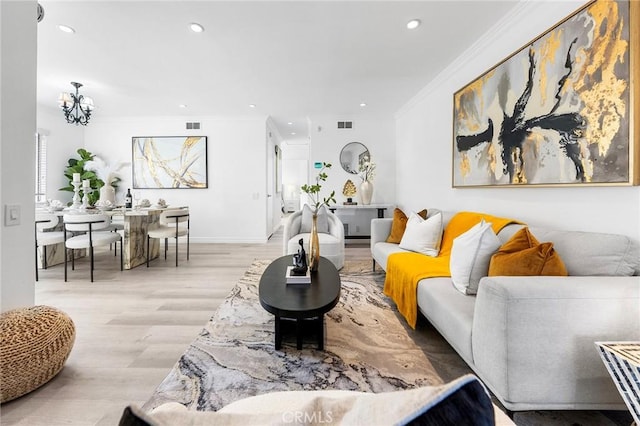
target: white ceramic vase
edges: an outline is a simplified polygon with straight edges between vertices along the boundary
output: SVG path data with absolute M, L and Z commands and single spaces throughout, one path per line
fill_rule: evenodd
M 369 181 L 363 181 L 360 186 L 360 193 L 361 201 L 363 205 L 369 205 L 371 202 L 373 191 L 373 184 Z
M 115 205 L 115 190 L 110 184 L 106 184 L 100 188 L 100 194 L 99 201 L 103 203 L 107 201 L 108 201 L 112 204 L 110 205 Z

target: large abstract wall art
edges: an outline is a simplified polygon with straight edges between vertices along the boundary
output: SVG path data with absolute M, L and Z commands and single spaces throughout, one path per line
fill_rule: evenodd
M 588 4 L 454 94 L 453 139 L 453 187 L 559 185 L 627 185 L 638 184 L 640 132 L 639 111 L 639 96 L 640 2 L 597 0 Z
M 189 136 L 187 137 L 132 137 L 133 187 L 142 189 L 151 188 L 207 188 L 207 136 Z

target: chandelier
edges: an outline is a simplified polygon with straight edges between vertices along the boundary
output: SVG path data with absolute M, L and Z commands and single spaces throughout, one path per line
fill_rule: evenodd
M 78 89 L 83 86 L 81 83 L 71 82 L 71 84 L 76 88 L 75 93 L 62 92 L 59 97 L 58 102 L 64 113 L 67 122 L 71 124 L 76 124 L 87 125 L 94 107 L 93 99 L 87 96 L 80 95 Z

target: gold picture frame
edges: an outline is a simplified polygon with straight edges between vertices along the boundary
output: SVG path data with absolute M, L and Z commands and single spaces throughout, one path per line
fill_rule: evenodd
M 474 187 L 639 185 L 640 181 L 640 46 L 640 1 L 596 0 L 588 3 L 455 93 L 453 111 L 452 188 Z

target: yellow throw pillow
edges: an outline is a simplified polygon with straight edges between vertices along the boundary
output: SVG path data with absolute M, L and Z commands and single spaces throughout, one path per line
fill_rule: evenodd
M 405 231 L 408 218 L 404 212 L 400 208 L 395 208 L 394 211 L 393 220 L 390 234 L 386 241 L 386 242 L 399 244 L 401 241 Z M 426 220 L 428 210 L 424 209 L 416 214 Z
M 491 276 L 536 276 L 540 275 L 553 276 L 567 276 L 568 274 L 565 266 L 559 255 L 553 248 L 553 243 L 549 242 L 539 243 L 526 226 L 513 235 L 491 258 L 488 275 Z

